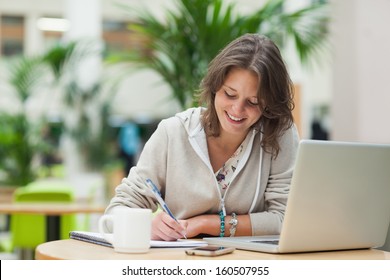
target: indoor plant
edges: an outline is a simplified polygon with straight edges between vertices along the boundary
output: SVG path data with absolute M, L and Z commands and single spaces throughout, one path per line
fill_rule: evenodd
M 8 65 L 9 73 L 8 82 L 18 103 L 18 110 L 15 112 L 0 112 L 0 174 L 2 175 L 0 179 L 2 185 L 9 186 L 24 186 L 36 178 L 38 169 L 33 164 L 34 160 L 39 153 L 43 153 L 50 147 L 41 140 L 41 130 L 44 125 L 44 121 L 31 121 L 28 117 L 26 106 L 28 99 L 42 84 L 42 79 L 44 71 L 44 66 L 42 65 L 39 57 L 24 57 L 14 58 Z
M 90 88 L 82 89 L 77 82 L 75 68 L 88 56 L 88 48 L 77 49 L 81 42 L 72 42 L 67 44 L 56 45 L 50 48 L 42 55 L 32 56 L 25 55 L 11 58 L 7 61 L 7 78 L 3 83 L 8 85 L 12 98 L 17 101 L 18 109 L 13 111 L 2 109 L 0 113 L 0 186 L 23 186 L 33 181 L 39 176 L 39 172 L 45 163 L 41 159 L 59 148 L 51 145 L 44 132 L 48 127 L 49 123 L 45 116 L 38 118 L 30 118 L 27 103 L 34 94 L 42 90 L 54 92 L 59 88 L 62 95 L 63 108 L 68 110 L 59 112 L 61 136 L 67 135 L 75 141 L 88 169 L 98 170 L 114 157 L 110 141 L 115 140 L 114 130 L 108 124 L 111 96 L 101 97 L 103 89 L 106 85 L 105 81 L 100 80 Z M 87 114 L 89 104 L 96 104 L 98 119 L 91 119 Z M 67 115 L 77 115 L 79 118 L 75 126 L 70 126 L 64 120 Z M 95 135 L 91 133 L 91 122 L 97 122 L 98 129 Z M 110 86 L 111 92 L 116 93 L 115 89 Z
M 165 17 L 162 21 L 147 9 L 139 10 L 125 6 L 130 12 L 134 12 L 134 18 L 128 29 L 143 37 L 145 42 L 143 48 L 133 48 L 126 53 L 113 58 L 114 61 L 129 61 L 138 68 L 154 69 L 172 89 L 172 95 L 182 108 L 193 106 L 195 101 L 194 95 L 211 59 L 229 42 L 235 38 L 245 33 L 260 33 L 267 36 L 273 40 L 282 48 L 289 39 L 294 42 L 295 49 L 302 62 L 306 62 L 317 51 L 323 47 L 328 19 L 326 11 L 326 4 L 319 2 L 289 13 L 284 10 L 284 0 L 274 0 L 268 1 L 259 9 L 248 15 L 241 15 L 235 12 L 234 3 L 227 4 L 222 0 L 175 0 L 176 9 L 166 11 Z

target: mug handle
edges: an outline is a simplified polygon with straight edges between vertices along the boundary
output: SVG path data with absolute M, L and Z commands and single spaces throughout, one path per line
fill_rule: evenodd
M 99 231 L 103 236 L 109 243 L 113 244 L 113 235 L 105 231 L 106 226 L 105 225 L 106 221 L 114 219 L 112 215 L 103 215 L 99 220 Z

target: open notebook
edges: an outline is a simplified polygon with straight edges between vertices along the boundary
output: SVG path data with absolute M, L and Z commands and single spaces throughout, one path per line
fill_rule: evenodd
M 384 244 L 389 225 L 390 217 L 390 145 L 328 141 L 302 140 L 300 144 L 282 229 L 279 241 L 279 236 L 260 236 L 242 237 L 204 238 L 209 244 L 235 247 L 241 249 L 265 252 L 280 253 L 338 250 L 380 247 Z
M 203 246 L 207 245 L 207 242 L 200 240 L 194 240 L 180 239 L 176 241 L 163 241 L 151 240 L 150 244 L 152 248 L 176 248 L 183 247 L 183 248 Z M 70 238 L 100 245 L 110 247 L 113 245 L 105 239 L 102 234 L 96 232 L 78 231 L 72 231 L 68 234 Z

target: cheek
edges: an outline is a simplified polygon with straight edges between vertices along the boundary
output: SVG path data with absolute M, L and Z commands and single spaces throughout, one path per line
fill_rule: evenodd
M 215 97 L 214 104 L 217 110 L 227 105 L 228 101 L 225 97 L 224 99 L 223 96 L 219 93 L 217 93 Z
M 252 113 L 250 114 L 253 116 L 254 122 L 256 122 L 261 118 L 262 114 L 260 110 L 261 109 L 254 109 Z

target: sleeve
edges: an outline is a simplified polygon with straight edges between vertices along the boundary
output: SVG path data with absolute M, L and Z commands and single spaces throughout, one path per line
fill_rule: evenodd
M 296 126 L 294 125 L 281 136 L 279 144 L 281 148 L 277 158 L 271 159 L 270 173 L 269 174 L 266 188 L 264 193 L 265 211 L 257 213 L 251 213 L 250 217 L 252 225 L 252 235 L 267 235 L 280 234 L 282 225 L 293 173 L 298 146 L 299 142 L 299 138 Z
M 165 186 L 166 163 L 167 153 L 168 134 L 166 130 L 165 119 L 158 126 L 156 130 L 145 144 L 139 159 L 137 165 L 131 168 L 128 177 L 123 179 L 120 185 L 117 186 L 115 190 L 115 195 L 111 200 L 105 212 L 107 214 L 112 212 L 117 207 L 125 206 L 133 208 L 149 208 L 153 211 L 157 210 L 157 205 L 152 191 L 148 187 L 144 181 L 149 178 L 161 187 Z

